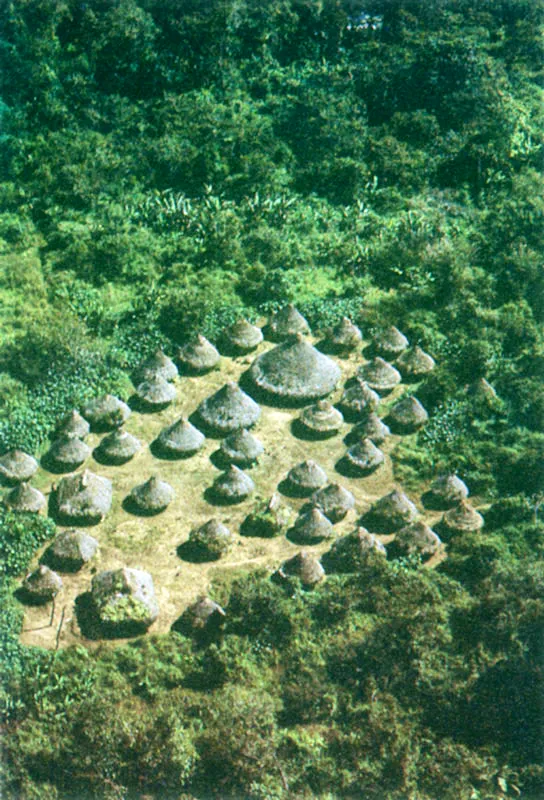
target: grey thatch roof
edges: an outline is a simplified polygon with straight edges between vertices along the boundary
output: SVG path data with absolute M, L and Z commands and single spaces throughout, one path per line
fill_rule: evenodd
M 331 563 L 335 570 L 342 572 L 350 572 L 357 569 L 375 555 L 386 556 L 386 548 L 376 536 L 370 533 L 363 527 L 358 527 L 355 531 L 337 539 L 333 544 L 327 556 L 327 562 Z
M 280 342 L 295 334 L 310 334 L 310 329 L 307 321 L 298 311 L 293 304 L 290 304 L 280 309 L 271 316 L 265 329 L 268 337 L 273 341 Z
M 354 427 L 353 432 L 354 436 L 369 439 L 379 446 L 390 434 L 390 429 L 380 418 L 375 412 L 370 412 L 368 416 Z
M 128 568 L 105 571 L 98 574 L 92 579 L 91 594 L 95 609 L 100 622 L 109 629 L 124 631 L 129 628 L 145 629 L 154 622 L 158 615 L 159 610 L 151 575 L 143 570 Z
M 351 385 L 345 388 L 339 403 L 345 414 L 351 419 L 365 417 L 372 411 L 376 410 L 380 402 L 380 396 L 372 389 L 371 389 L 367 382 L 360 378 L 356 378 Z
M 173 361 L 159 348 L 139 365 L 135 374 L 135 379 L 136 383 L 140 383 L 144 381 L 153 380 L 158 377 L 168 381 L 175 380 L 178 374 L 177 368 Z
M 326 344 L 329 349 L 336 352 L 348 352 L 354 349 L 361 343 L 362 339 L 361 330 L 346 317 L 343 317 L 341 321 L 334 327 L 326 339 Z
M 396 363 L 402 374 L 406 378 L 420 378 L 430 373 L 435 368 L 435 360 L 418 346 L 406 351 L 400 355 Z
M 98 548 L 98 541 L 93 537 L 82 531 L 74 529 L 60 532 L 46 552 L 45 557 L 57 570 L 73 572 L 79 570 L 82 566 L 93 558 Z
M 76 522 L 83 521 L 91 523 L 100 521 L 110 510 L 112 499 L 112 483 L 107 479 L 96 475 L 85 469 L 83 472 L 67 476 L 61 479 L 56 490 L 56 502 L 58 511 L 61 516 Z
M 439 476 L 431 485 L 429 493 L 435 505 L 446 508 L 450 507 L 467 498 L 469 494 L 468 486 L 455 474 L 445 474 Z
M 338 484 L 334 483 L 326 486 L 318 490 L 312 495 L 311 500 L 312 505 L 318 509 L 333 523 L 335 523 L 343 519 L 350 510 L 355 507 L 355 499 L 351 492 Z
M 373 338 L 373 344 L 376 352 L 380 353 L 388 357 L 393 357 L 397 356 L 401 353 L 408 347 L 409 343 L 408 339 L 394 326 L 389 326 L 377 332 Z
M 367 382 L 371 389 L 384 393 L 393 390 L 401 381 L 401 375 L 395 368 L 381 357 L 376 357 L 366 364 L 359 368 L 357 375 Z
M 205 436 L 185 418 L 181 417 L 174 423 L 161 431 L 156 441 L 161 451 L 171 456 L 189 456 L 197 452 L 203 445 L 205 441 Z
M 183 615 L 184 623 L 193 631 L 198 632 L 210 627 L 210 626 L 219 624 L 225 615 L 224 609 L 217 603 L 212 600 L 208 597 L 201 597 L 193 604 L 188 607 Z
M 408 396 L 397 402 L 389 411 L 388 419 L 396 431 L 408 433 L 418 430 L 428 422 L 428 416 L 427 412 L 420 402 L 413 396 Z
M 147 380 L 138 385 L 135 393 L 140 403 L 149 408 L 154 408 L 158 409 L 163 408 L 170 404 L 176 397 L 176 390 L 174 386 L 161 377 L 156 377 L 150 380 Z
M 328 478 L 324 470 L 314 461 L 310 459 L 303 462 L 297 465 L 290 470 L 287 476 L 287 480 L 289 484 L 299 495 L 304 496 L 310 495 L 311 493 L 327 484 Z
M 53 442 L 47 454 L 47 461 L 52 464 L 57 468 L 66 471 L 70 471 L 74 470 L 84 462 L 91 455 L 91 449 L 79 438 L 73 435 L 64 435 Z
M 198 408 L 198 414 L 205 424 L 215 431 L 221 434 L 228 434 L 240 428 L 248 428 L 254 425 L 260 417 L 261 411 L 259 405 L 234 382 L 229 382 L 214 394 L 201 402 Z
M 131 413 L 129 406 L 118 398 L 107 394 L 94 399 L 85 405 L 82 411 L 83 415 L 90 423 L 92 428 L 98 431 L 107 430 L 111 430 L 119 427 L 126 422 Z
M 132 458 L 141 449 L 142 445 L 138 439 L 126 431 L 118 429 L 102 439 L 97 449 L 102 458 L 112 463 L 124 463 Z
M 38 468 L 38 462 L 31 456 L 20 450 L 15 449 L 7 452 L 0 457 L 0 477 L 4 482 L 12 484 L 28 481 L 34 474 Z
M 189 535 L 189 543 L 193 546 L 204 552 L 211 559 L 217 559 L 228 551 L 233 544 L 234 538 L 228 527 L 215 519 L 211 519 L 202 525 L 192 530 Z
M 245 319 L 241 319 L 236 322 L 224 330 L 222 334 L 222 340 L 228 349 L 240 353 L 246 353 L 255 349 L 263 340 L 263 334 L 260 328 L 250 323 Z
M 480 530 L 484 524 L 484 519 L 467 501 L 461 500 L 458 504 L 445 513 L 441 522 L 441 527 L 451 533 L 474 532 Z
M 249 375 L 256 386 L 267 393 L 280 398 L 295 401 L 316 399 L 328 394 L 334 390 L 341 376 L 340 370 L 336 363 L 321 353 L 310 344 L 304 341 L 303 336 L 299 334 L 280 345 L 264 353 L 254 361 L 249 371 Z
M 23 511 L 36 513 L 46 506 L 46 500 L 43 494 L 24 481 L 10 491 L 4 498 L 4 503 L 13 511 Z
M 374 444 L 369 438 L 365 438 L 348 449 L 345 458 L 350 467 L 362 473 L 367 473 L 376 469 L 383 463 L 385 458 L 383 452 L 378 448 Z
M 333 527 L 331 521 L 317 508 L 313 507 L 308 510 L 301 513 L 295 522 L 292 530 L 293 538 L 309 543 L 316 543 L 333 535 Z
M 90 433 L 90 425 L 79 413 L 76 409 L 73 409 L 61 419 L 56 428 L 56 435 L 60 437 L 64 435 L 73 435 L 83 439 Z
M 213 485 L 213 491 L 216 496 L 224 500 L 234 502 L 242 500 L 254 491 L 255 487 L 254 483 L 250 477 L 237 467 L 232 464 L 229 469 L 217 477 Z
M 392 532 L 415 520 L 418 514 L 417 508 L 401 490 L 395 488 L 393 491 L 379 499 L 372 507 L 370 511 L 371 518 L 382 528 Z
M 314 404 L 304 409 L 301 414 L 299 420 L 303 427 L 313 434 L 324 437 L 333 435 L 338 432 L 344 421 L 342 413 L 338 410 L 327 400 L 320 400 Z
M 247 467 L 256 462 L 265 450 L 261 442 L 245 429 L 241 429 L 234 432 L 228 436 L 222 441 L 220 449 L 222 455 L 227 461 L 240 467 Z
M 174 498 L 174 491 L 170 485 L 166 482 L 161 480 L 154 475 L 145 482 L 132 489 L 129 495 L 129 498 L 132 505 L 142 512 L 156 513 L 165 509 Z
M 42 564 L 35 570 L 26 576 L 22 585 L 22 589 L 29 599 L 35 602 L 46 602 L 52 600 L 62 588 L 63 584 L 62 579 L 53 570 Z
M 301 551 L 284 563 L 278 572 L 278 576 L 282 578 L 289 577 L 294 577 L 299 578 L 302 584 L 309 588 L 317 584 L 325 578 L 325 571 L 318 558 L 311 554 L 304 551 Z
M 177 356 L 177 360 L 185 369 L 195 373 L 203 373 L 212 369 L 217 366 L 220 360 L 220 354 L 214 346 L 202 335 L 200 334 L 183 346 L 178 349 Z
M 396 535 L 394 542 L 394 549 L 396 554 L 405 555 L 420 555 L 427 558 L 432 556 L 440 547 L 442 543 L 438 536 L 431 528 L 421 521 L 417 521 L 402 528 Z

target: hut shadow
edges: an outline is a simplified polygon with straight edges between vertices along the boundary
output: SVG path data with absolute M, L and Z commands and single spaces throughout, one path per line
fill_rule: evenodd
M 294 485 L 286 478 L 279 483 L 277 488 L 280 493 L 286 497 L 294 499 L 307 498 L 316 490 L 314 489 L 308 490 L 304 490 Z
M 15 479 L 10 479 L 5 476 L 0 475 L 0 487 L 7 488 L 14 488 L 18 486 L 22 481 Z M 29 477 L 28 480 L 32 480 Z
M 422 494 L 421 501 L 424 507 L 429 510 L 438 511 L 445 511 L 452 507 L 449 503 L 443 501 L 430 490 Z
M 92 455 L 94 460 L 98 463 L 104 466 L 120 466 L 133 459 L 135 454 L 128 457 L 118 457 L 109 455 L 105 453 L 100 449 L 100 444 L 93 451 Z
M 291 527 L 286 533 L 287 540 L 293 544 L 301 546 L 307 546 L 318 545 L 322 543 L 325 539 L 330 537 L 310 538 L 306 537 L 298 532 L 295 527 Z
M 371 533 L 383 535 L 393 534 L 403 526 L 396 526 L 389 521 L 373 513 L 371 509 L 361 516 L 358 524 L 363 527 L 364 527 Z
M 187 541 L 177 546 L 176 553 L 180 559 L 187 562 L 196 564 L 219 561 L 220 557 L 212 555 L 207 548 L 193 542 Z
M 142 414 L 148 415 L 162 411 L 172 404 L 173 400 L 168 400 L 167 402 L 156 404 L 150 404 L 134 393 L 128 400 L 128 404 L 132 411 Z
M 221 361 L 211 367 L 202 369 L 190 367 L 189 365 L 180 361 L 176 360 L 176 364 L 178 368 L 178 375 L 182 377 L 201 377 L 215 371 L 219 371 L 221 368 Z
M 227 498 L 218 494 L 213 487 L 208 487 L 204 492 L 204 500 L 210 505 L 218 507 L 237 505 L 245 501 L 248 497 L 236 498 Z
M 83 561 L 75 559 L 63 558 L 56 557 L 51 548 L 50 547 L 45 550 L 40 559 L 39 563 L 44 565 L 57 572 L 65 574 L 74 574 L 80 571 L 84 565 Z
M 396 435 L 406 436 L 418 433 L 423 426 L 419 426 L 415 427 L 411 425 L 403 425 L 397 422 L 388 415 L 383 421 L 389 428 L 391 432 Z
M 64 527 L 91 527 L 99 524 L 103 520 L 103 515 L 97 515 L 93 517 L 63 514 L 59 510 L 57 500 L 56 492 L 54 489 L 49 496 L 48 505 L 48 516 L 54 521 L 56 525 Z
M 191 623 L 190 615 L 185 611 L 171 626 L 171 631 L 189 638 L 193 639 L 198 648 L 205 648 L 221 637 L 224 624 L 224 616 L 217 612 L 213 612 L 207 620 L 205 626 L 201 629 L 195 629 Z
M 219 448 L 210 455 L 210 460 L 213 465 L 218 469 L 223 471 L 229 468 L 231 462 L 223 451 Z
M 322 433 L 310 430 L 305 426 L 299 418 L 295 418 L 290 424 L 290 428 L 291 432 L 294 437 L 304 441 L 322 441 L 338 435 L 338 430 Z
M 158 439 L 156 439 L 148 446 L 151 453 L 155 458 L 167 461 L 180 461 L 187 460 L 193 457 L 199 451 L 191 451 L 186 453 L 180 452 L 176 452 L 168 450 L 163 447 Z
M 321 338 L 314 346 L 319 350 L 326 355 L 333 356 L 346 360 L 354 353 L 358 350 L 357 346 L 348 349 L 337 345 L 336 346 L 326 338 Z
M 201 416 L 198 411 L 195 411 L 189 416 L 188 421 L 199 430 L 207 438 L 220 440 L 226 437 L 231 432 L 222 432 L 207 423 Z
M 123 510 L 132 515 L 142 517 L 154 517 L 160 514 L 165 510 L 167 506 L 162 507 L 159 509 L 144 509 L 138 505 L 130 495 L 129 495 L 123 499 L 122 504 Z
M 359 468 L 354 465 L 343 455 L 335 464 L 335 470 L 342 476 L 350 479 L 355 478 L 363 478 L 371 474 L 378 468 L 376 467 L 366 470 Z
M 48 453 L 45 453 L 40 460 L 40 464 L 41 468 L 50 473 L 59 475 L 68 474 L 75 471 L 83 464 L 85 460 L 76 464 L 70 465 L 63 465 L 58 462 Z
M 42 607 L 52 602 L 52 598 L 49 597 L 45 598 L 41 598 L 37 597 L 22 587 L 20 587 L 14 591 L 13 595 L 21 604 L 31 607 Z
M 102 623 L 98 617 L 92 598 L 91 592 L 87 592 L 78 596 L 75 601 L 75 611 L 78 624 L 83 637 L 89 640 L 96 641 L 102 639 L 109 639 L 130 638 L 141 635 L 147 631 L 147 626 L 140 623 L 132 622 L 109 624 Z

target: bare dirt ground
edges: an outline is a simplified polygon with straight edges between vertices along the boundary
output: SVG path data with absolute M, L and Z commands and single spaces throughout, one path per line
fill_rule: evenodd
M 208 590 L 211 583 L 226 571 L 264 568 L 272 572 L 286 559 L 303 548 L 290 542 L 285 536 L 273 539 L 243 537 L 239 533 L 240 525 L 254 505 L 256 496 L 268 499 L 292 466 L 310 457 L 324 468 L 332 482 L 338 482 L 350 490 L 356 498 L 356 507 L 335 529 L 337 537 L 353 530 L 358 519 L 376 499 L 389 492 L 395 484 L 390 454 L 398 442 L 399 436 L 390 436 L 382 447 L 387 460 L 373 475 L 362 478 L 344 478 L 335 469 L 335 464 L 347 450 L 343 439 L 352 427 L 346 423 L 339 435 L 325 441 L 308 441 L 297 438 L 291 432 L 291 422 L 299 416 L 301 409 L 285 409 L 262 405 L 262 416 L 252 432 L 262 441 L 265 451 L 258 464 L 248 472 L 256 484 L 256 494 L 235 506 L 211 506 L 203 495 L 220 471 L 209 460 L 221 440 L 208 438 L 200 452 L 188 460 L 171 461 L 155 458 L 148 447 L 162 429 L 181 415 L 191 416 L 201 401 L 230 380 L 238 380 L 256 355 L 273 346 L 265 342 L 252 355 L 234 359 L 223 357 L 218 369 L 202 377 L 179 377 L 176 382 L 178 393 L 176 401 L 164 411 L 148 414 L 133 412 L 125 428 L 140 439 L 144 446 L 134 458 L 123 466 L 105 466 L 89 458 L 83 467 L 111 480 L 114 488 L 113 507 L 101 524 L 85 529 L 101 543 L 98 555 L 77 574 L 62 574 L 63 588 L 56 599 L 53 616 L 51 606 L 27 607 L 21 640 L 24 644 L 51 648 L 79 643 L 92 648 L 98 644 L 84 638 L 79 628 L 75 611 L 76 597 L 89 590 L 93 574 L 108 569 L 127 567 L 146 569 L 152 575 L 161 612 L 150 632 L 166 632 L 189 604 Z M 220 561 L 196 564 L 181 560 L 176 549 L 188 539 L 189 531 L 213 517 L 225 523 L 235 536 L 235 546 Z M 122 501 L 133 487 L 145 481 L 153 474 L 167 481 L 175 489 L 175 499 L 164 512 L 154 517 L 137 517 L 123 510 Z M 335 359 L 342 369 L 343 381 L 347 380 L 364 361 L 360 347 L 353 356 Z M 52 475 L 40 469 L 32 484 L 48 495 L 61 476 Z M 431 526 L 441 515 L 423 509 L 419 497 L 412 496 L 425 521 Z M 401 385 L 381 404 L 380 415 L 404 391 Z M 297 511 L 306 501 L 284 497 L 285 502 Z M 322 553 L 331 547 L 329 541 L 307 549 Z M 102 435 L 92 434 L 87 441 L 94 449 Z M 343 383 L 332 397 L 333 402 L 340 397 Z M 444 556 L 440 553 L 429 563 L 430 567 Z M 384 543 L 393 537 L 383 536 Z

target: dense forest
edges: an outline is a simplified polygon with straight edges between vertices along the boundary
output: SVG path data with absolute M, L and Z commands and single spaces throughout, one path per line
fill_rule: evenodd
M 55 535 L 55 523 L 44 516 L 0 510 L 2 796 L 9 799 L 141 798 L 279 800 L 283 798 L 441 800 L 542 797 L 544 568 L 542 506 L 544 438 L 542 255 L 544 249 L 542 0 L 27 0 L 11 0 L 0 15 L 0 454 L 17 447 L 40 458 L 59 416 L 102 392 L 129 399 L 131 370 L 159 345 L 168 353 L 197 331 L 214 340 L 225 325 L 243 316 L 254 322 L 292 301 L 319 332 L 347 315 L 368 334 L 380 323 L 394 324 L 436 358 L 437 368 L 417 389 L 431 420 L 419 434 L 405 438 L 393 453 L 396 479 L 418 491 L 441 471 L 456 471 L 485 508 L 485 529 L 450 540 L 444 561 L 429 570 L 416 558 L 370 559 L 354 571 L 335 570 L 310 593 L 293 581 L 288 592 L 261 572 L 241 572 L 212 587 L 212 596 L 228 610 L 221 631 L 200 639 L 172 631 L 90 649 L 80 646 L 52 651 L 20 644 L 23 607 L 14 594 L 39 548 Z

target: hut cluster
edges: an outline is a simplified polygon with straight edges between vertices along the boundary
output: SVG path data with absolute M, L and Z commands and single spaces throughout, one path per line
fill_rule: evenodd
M 272 315 L 263 331 L 244 319 L 232 324 L 220 337 L 218 349 L 201 334 L 177 349 L 173 359 L 158 349 L 133 374 L 134 395 L 129 404 L 110 394 L 95 398 L 59 421 L 41 466 L 61 475 L 49 498 L 49 513 L 65 527 L 42 556 L 40 566 L 23 580 L 22 592 L 31 603 L 50 602 L 62 588 L 60 573 L 72 573 L 84 567 L 96 554 L 100 543 L 82 528 L 99 523 L 111 511 L 113 483 L 87 467 L 91 455 L 98 464 L 126 465 L 145 445 L 124 428 L 134 410 L 148 414 L 166 408 L 178 397 L 178 375 L 201 375 L 220 367 L 222 355 L 246 357 L 262 344 L 264 335 L 275 344 L 256 355 L 240 383 L 230 381 L 201 401 L 190 417 L 182 416 L 163 428 L 149 445 L 154 457 L 172 460 L 190 459 L 202 449 L 208 437 L 221 439 L 214 461 L 221 471 L 203 495 L 217 506 L 242 503 L 259 489 L 249 472 L 267 449 L 252 431 L 261 418 L 261 404 L 298 407 L 292 430 L 302 441 L 323 440 L 347 431 L 345 453 L 335 467 L 339 477 L 310 458 L 286 466 L 277 491 L 267 500 L 258 499 L 243 521 L 240 532 L 254 536 L 286 536 L 291 542 L 308 547 L 330 539 L 331 547 L 320 560 L 309 549 L 299 551 L 276 571 L 273 580 L 289 583 L 296 579 L 309 589 L 325 577 L 325 570 L 351 571 L 370 558 L 416 556 L 426 561 L 443 547 L 439 535 L 422 520 L 417 506 L 399 487 L 385 494 L 355 520 L 353 532 L 338 538 L 334 528 L 342 519 L 355 517 L 356 499 L 340 478 L 363 478 L 384 467 L 388 436 L 414 434 L 428 422 L 428 412 L 406 385 L 423 379 L 436 366 L 432 357 L 392 326 L 376 332 L 370 346 L 371 356 L 343 386 L 338 357 L 350 356 L 362 347 L 362 332 L 345 317 L 316 348 L 311 342 L 308 322 L 291 304 Z M 147 630 L 159 613 L 152 577 L 143 570 L 125 568 L 97 573 L 89 587 L 96 620 L 103 630 L 122 634 Z M 468 503 L 468 489 L 457 475 L 440 475 L 420 501 L 427 508 L 444 512 L 437 530 L 444 539 L 483 527 L 483 517 Z M 30 484 L 39 463 L 29 455 L 15 449 L 0 457 L 0 479 L 7 488 L 2 501 L 12 510 L 40 513 L 47 505 L 45 496 Z M 233 534 L 216 515 L 190 531 L 185 547 L 193 560 L 216 560 L 228 552 L 234 541 Z M 175 499 L 175 489 L 155 473 L 132 488 L 123 501 L 123 510 L 136 515 L 160 515 Z M 184 630 L 200 631 L 220 624 L 226 612 L 209 598 L 202 597 L 179 618 Z M 105 434 L 93 451 L 85 441 L 91 431 Z M 298 514 L 285 498 L 304 498 Z M 386 551 L 380 535 L 395 535 Z M 388 414 L 379 414 L 384 403 Z

